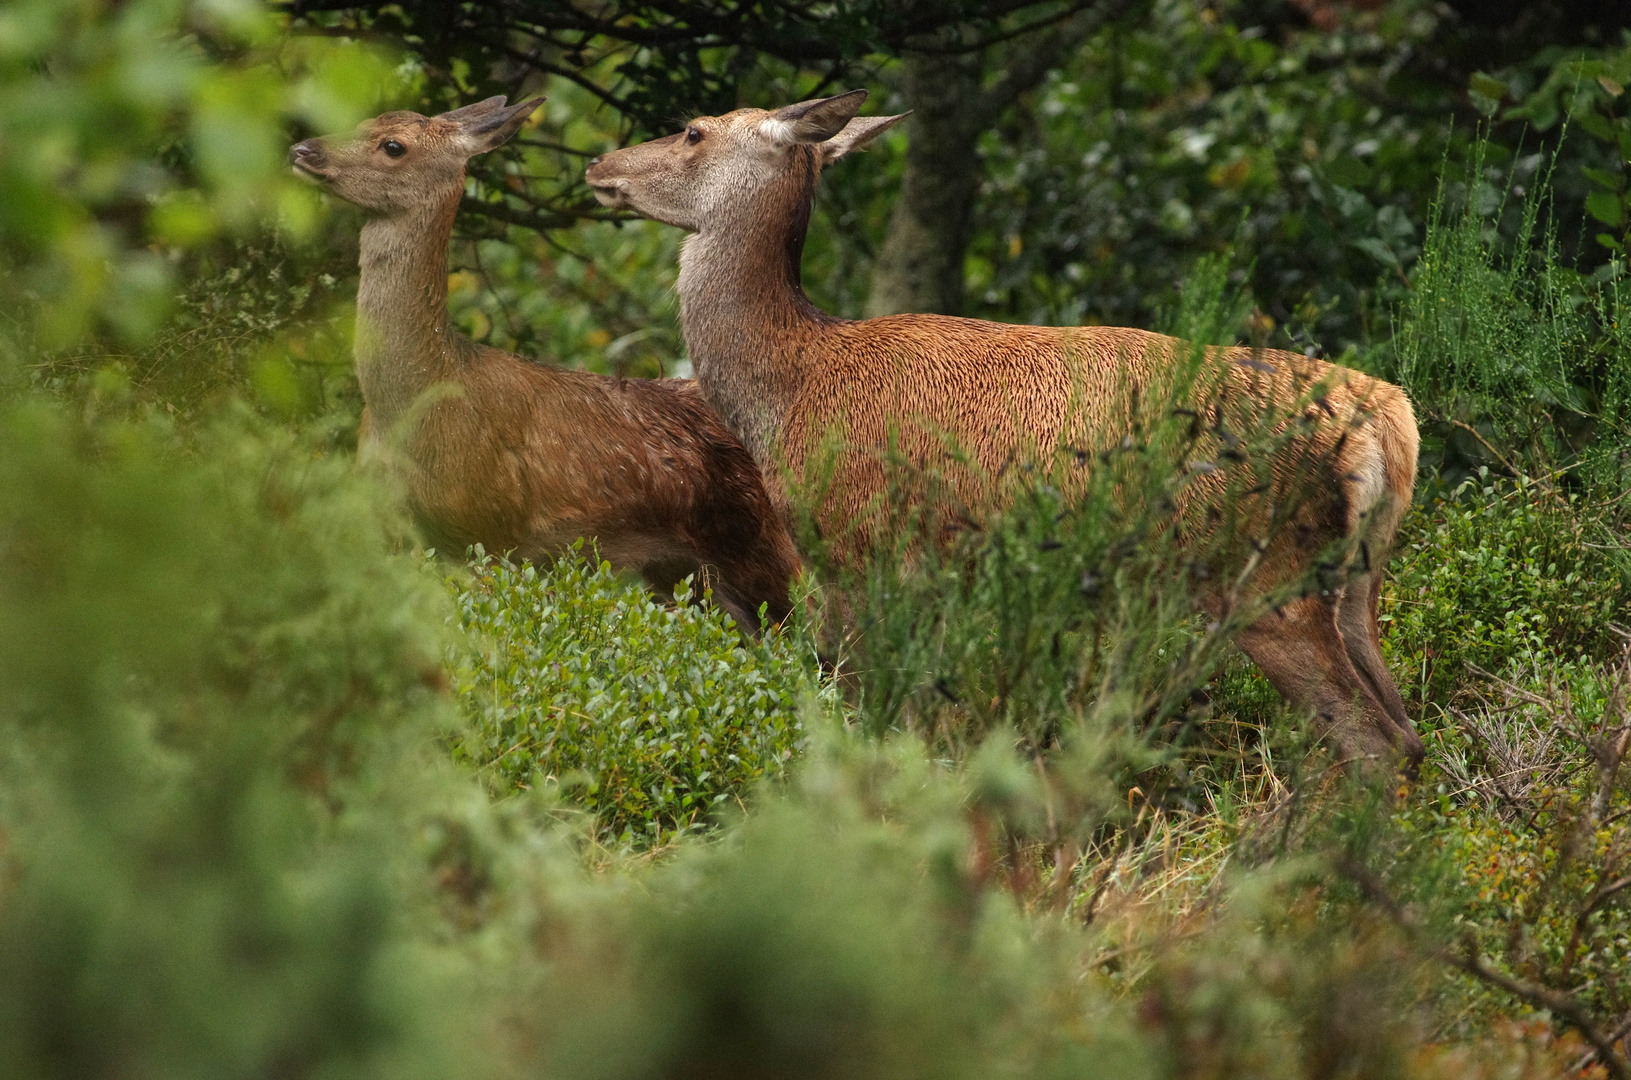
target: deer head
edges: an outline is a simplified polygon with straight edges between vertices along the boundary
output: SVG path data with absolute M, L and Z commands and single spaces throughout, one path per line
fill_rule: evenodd
M 592 161 L 585 177 L 603 206 L 635 210 L 638 214 L 695 232 L 734 217 L 737 211 L 754 204 L 759 193 L 786 177 L 808 175 L 810 166 L 803 147 L 812 147 L 817 168 L 859 148 L 908 115 L 861 118 L 855 116 L 868 96 L 864 88 L 828 98 L 810 100 L 775 110 L 742 109 L 717 117 L 699 117 L 691 121 L 683 132 L 618 150 Z
M 544 99 L 538 98 L 509 107 L 505 96 L 497 96 L 431 118 L 409 111 L 389 112 L 364 122 L 349 136 L 327 136 L 307 140 L 292 146 L 288 158 L 297 173 L 318 182 L 339 197 L 378 214 L 387 215 L 437 202 L 463 189 L 465 165 L 470 158 L 504 144 Z

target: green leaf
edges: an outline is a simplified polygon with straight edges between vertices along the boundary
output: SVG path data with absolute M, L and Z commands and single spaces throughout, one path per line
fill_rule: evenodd
M 1367 237 L 1352 242 L 1352 246 L 1365 253 L 1384 265 L 1393 268 L 1397 268 L 1401 265 L 1398 257 L 1390 247 L 1382 240 L 1376 237 Z
M 1483 96 L 1498 101 L 1504 99 L 1507 93 L 1507 85 L 1502 81 L 1480 72 L 1473 74 L 1468 82 L 1470 90 Z
M 1582 172 L 1588 179 L 1600 186 L 1614 192 L 1624 192 L 1626 185 L 1626 179 L 1624 175 L 1590 167 L 1583 167 Z
M 1604 142 L 1617 143 L 1617 133 L 1613 124 L 1604 116 L 1588 109 L 1582 109 L 1571 114 L 1571 119 L 1590 134 Z
M 1625 209 L 1623 200 L 1619 195 L 1609 192 L 1597 191 L 1589 194 L 1586 199 L 1586 210 L 1597 220 L 1612 227 L 1619 227 L 1625 222 Z
M 1507 88 L 1505 83 L 1482 73 L 1474 73 L 1469 80 L 1469 97 L 1472 104 L 1479 112 L 1486 116 L 1493 116 L 1506 96 Z

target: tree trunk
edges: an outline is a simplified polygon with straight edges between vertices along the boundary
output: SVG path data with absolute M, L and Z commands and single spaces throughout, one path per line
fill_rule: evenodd
M 902 86 L 913 114 L 908 123 L 908 149 L 899 197 L 890 219 L 886 238 L 874 266 L 866 309 L 868 317 L 905 312 L 960 314 L 963 298 L 963 267 L 980 176 L 974 148 L 982 128 L 970 122 L 981 112 L 981 57 L 911 54 L 902 61 Z
M 919 51 L 906 51 L 901 62 L 901 85 L 913 115 L 908 125 L 909 144 L 901 188 L 873 273 L 865 310 L 868 317 L 904 312 L 960 314 L 964 298 L 963 268 L 980 178 L 977 141 L 1025 93 L 1039 85 L 1091 32 L 1145 4 L 1147 0 L 1090 0 L 1066 19 L 997 44 L 957 51 L 958 33 L 941 33 L 919 43 Z

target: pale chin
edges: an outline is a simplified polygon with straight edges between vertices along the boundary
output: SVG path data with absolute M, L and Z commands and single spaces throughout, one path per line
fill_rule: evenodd
M 620 190 L 609 188 L 597 188 L 592 189 L 594 196 L 601 205 L 611 208 L 625 208 L 627 204 Z

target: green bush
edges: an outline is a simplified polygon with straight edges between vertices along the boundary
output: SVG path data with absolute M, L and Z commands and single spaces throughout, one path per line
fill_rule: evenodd
M 343 459 L 316 456 L 310 443 L 235 415 L 184 445 L 156 422 L 84 424 L 46 403 L 0 401 L 0 972 L 0 1073 L 9 1077 L 242 1077 L 373 1074 L 421 1027 L 407 991 L 388 978 L 401 907 L 380 852 L 396 848 L 360 815 L 454 716 L 437 687 L 446 601 L 412 564 L 389 553 L 398 534 L 373 491 Z
M 657 604 L 645 590 L 614 575 L 609 564 L 582 557 L 579 553 L 543 570 L 487 556 L 448 581 L 472 644 L 454 655 L 455 684 L 471 725 L 454 743 L 455 757 L 486 769 L 499 791 L 545 784 L 566 787 L 599 818 L 602 831 L 629 841 L 657 842 L 708 823 L 710 812 L 740 799 L 745 788 L 760 777 L 778 777 L 797 754 L 803 737 L 795 709 L 799 696 L 815 686 L 814 659 L 791 632 L 771 631 L 759 642 L 747 642 L 719 608 L 690 604 L 690 585 L 682 585 L 673 604 Z
M 1515 666 L 1577 658 L 1604 659 L 1615 646 L 1610 624 L 1631 622 L 1631 566 L 1599 511 L 1587 501 L 1527 480 L 1512 482 L 1490 477 L 1486 469 L 1479 480 L 1470 480 L 1407 517 L 1383 602 L 1384 651 L 1417 702 L 1449 705 L 1473 666 L 1495 673 L 1511 672 Z
M 824 728 L 786 792 L 731 829 L 726 843 L 686 843 L 639 878 L 640 887 L 543 897 L 526 925 L 548 927 L 526 941 L 541 965 L 534 997 L 519 1013 L 511 1037 L 527 1056 L 524 1074 L 614 1080 L 683 1076 L 786 1078 L 1040 1077 L 1199 1078 L 1456 1075 L 1401 1067 L 1412 1046 L 1405 957 L 1386 926 L 1352 924 L 1352 912 L 1321 904 L 1313 862 L 1237 874 L 1213 894 L 1221 913 L 1188 942 L 1177 935 L 1132 959 L 1103 925 L 1027 907 L 1037 897 L 1001 887 L 1020 866 L 994 853 L 991 819 L 967 808 L 987 805 L 993 773 L 1031 774 L 1030 763 L 1010 750 L 984 749 L 968 768 L 927 760 L 922 742 L 897 735 L 866 741 Z M 1124 981 L 1115 974 L 1136 965 L 1143 973 Z

